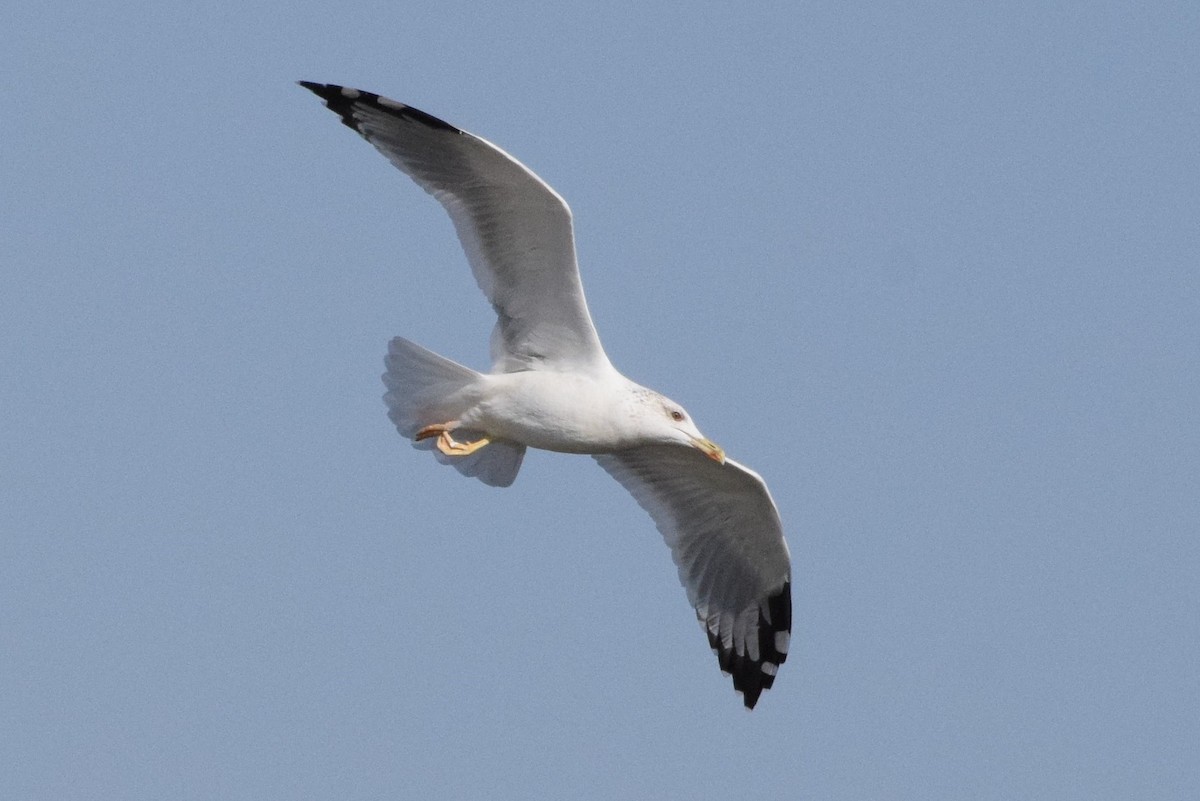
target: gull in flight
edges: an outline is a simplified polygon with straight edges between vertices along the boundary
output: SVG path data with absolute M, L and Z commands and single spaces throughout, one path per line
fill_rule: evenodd
M 480 374 L 398 336 L 389 343 L 384 379 L 389 417 L 403 436 L 459 471 L 494 487 L 512 484 L 528 447 L 590 455 L 650 514 L 669 547 L 686 592 L 721 667 L 751 710 L 786 658 L 791 626 L 790 559 L 777 510 L 761 476 L 732 460 L 700 431 L 681 405 L 622 376 L 607 359 L 587 309 L 576 261 L 571 213 L 565 201 L 537 175 L 496 146 L 417 109 L 371 93 L 336 85 L 301 82 L 400 170 L 438 200 L 449 213 L 476 280 L 498 317 L 491 339 L 492 371 Z

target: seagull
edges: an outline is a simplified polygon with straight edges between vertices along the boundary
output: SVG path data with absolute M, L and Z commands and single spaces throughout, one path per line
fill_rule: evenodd
M 477 282 L 498 316 L 491 338 L 492 371 L 477 373 L 399 336 L 390 340 L 383 378 L 389 417 L 403 437 L 463 474 L 500 488 L 513 484 L 527 448 L 591 455 L 650 515 L 670 549 L 682 583 L 723 673 L 729 674 L 747 709 L 752 709 L 787 657 L 791 625 L 790 558 L 777 509 L 761 476 L 725 456 L 723 449 L 703 435 L 681 405 L 619 374 L 604 352 L 587 308 L 576 259 L 571 211 L 561 196 L 533 172 L 493 144 L 415 108 L 375 94 L 342 86 L 301 81 L 350 127 L 447 209 Z

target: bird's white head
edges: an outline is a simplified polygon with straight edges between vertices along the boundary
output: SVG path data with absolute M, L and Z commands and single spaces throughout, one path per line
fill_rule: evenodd
M 672 444 L 681 444 L 697 448 L 707 456 L 722 465 L 726 461 L 723 449 L 701 433 L 688 413 L 677 403 L 656 392 L 639 387 L 638 399 L 642 408 L 640 417 L 647 423 L 655 441 Z

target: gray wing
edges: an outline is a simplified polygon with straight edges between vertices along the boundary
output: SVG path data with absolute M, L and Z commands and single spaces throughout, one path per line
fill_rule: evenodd
M 730 674 L 747 707 L 752 709 L 762 691 L 771 687 L 779 665 L 786 660 L 791 626 L 790 557 L 776 507 L 760 476 L 732 460 L 720 465 L 695 448 L 667 445 L 649 445 L 594 457 L 603 468 L 622 484 L 652 517 L 671 550 L 684 587 L 724 671 Z
M 499 317 L 492 339 L 492 356 L 497 372 L 536 369 L 605 369 L 609 365 L 588 312 L 576 263 L 571 214 L 566 202 L 535 174 L 493 144 L 416 109 L 377 95 L 335 85 L 299 82 L 316 94 L 352 128 L 444 206 L 451 218 L 478 283 Z

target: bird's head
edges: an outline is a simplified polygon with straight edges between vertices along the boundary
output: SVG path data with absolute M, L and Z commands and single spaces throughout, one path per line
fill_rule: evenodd
M 702 434 L 682 406 L 660 394 L 651 392 L 643 397 L 657 440 L 667 444 L 680 444 L 696 448 L 710 458 L 722 465 L 725 461 L 725 454 L 722 448 Z

